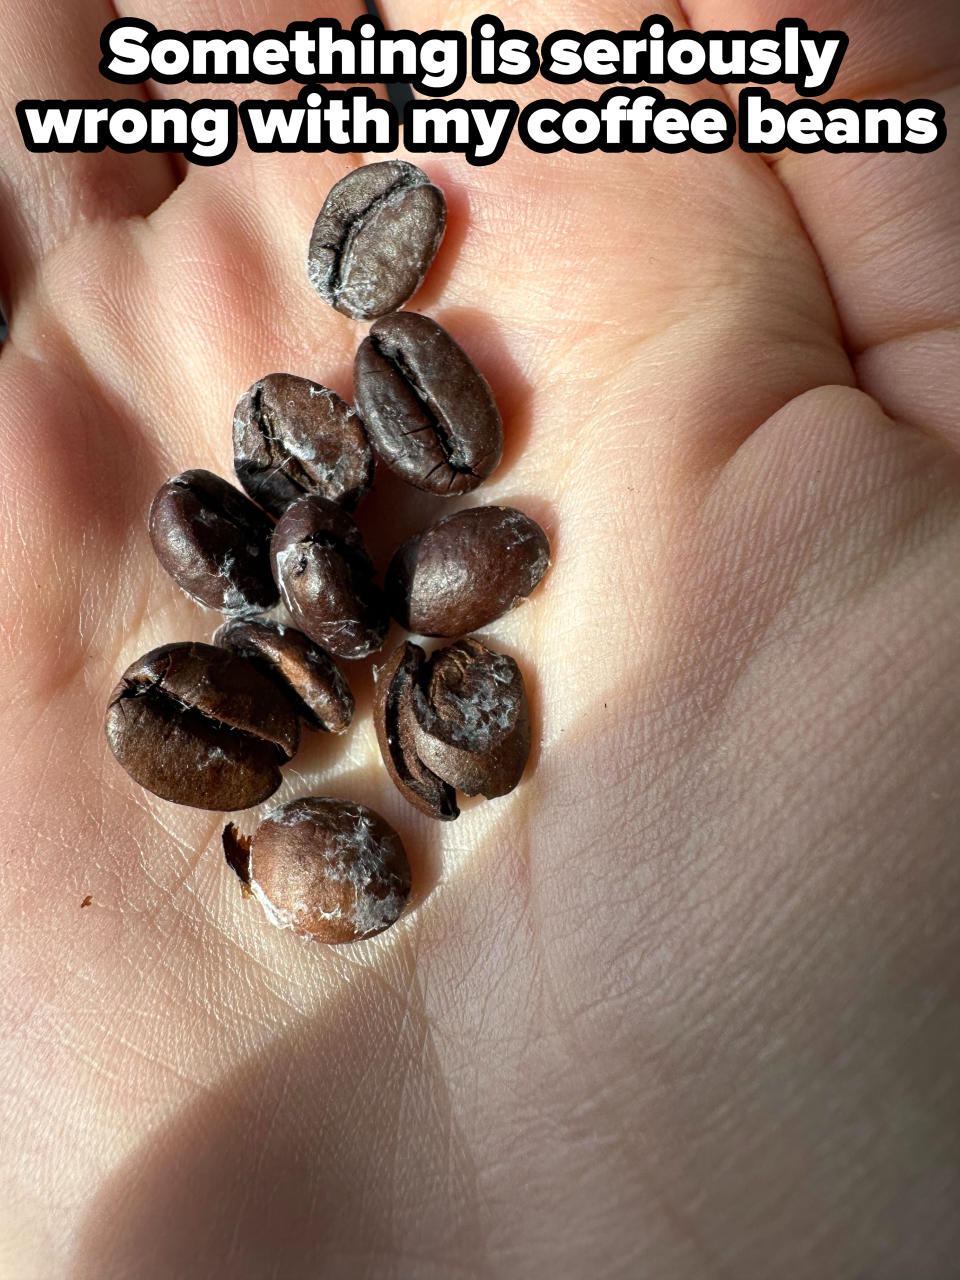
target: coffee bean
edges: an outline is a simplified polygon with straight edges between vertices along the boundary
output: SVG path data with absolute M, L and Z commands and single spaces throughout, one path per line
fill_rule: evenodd
M 289 507 L 275 529 L 271 550 L 274 573 L 283 600 L 294 621 L 308 637 L 342 658 L 359 659 L 381 648 L 390 622 L 382 594 L 373 582 L 374 567 L 355 523 L 341 508 L 316 495 L 300 499 Z
M 306 379 L 278 372 L 260 380 L 244 394 L 236 409 L 233 426 L 235 471 L 244 489 L 272 515 L 279 517 L 290 503 L 313 492 L 353 510 L 372 481 L 373 457 L 358 416 L 336 393 Z
M 418 645 L 408 642 L 397 647 L 386 662 L 374 673 L 376 682 L 374 720 L 382 758 L 390 776 L 405 798 L 430 817 L 443 820 L 455 820 L 459 815 L 454 789 L 424 765 L 418 754 L 415 738 L 416 720 L 413 708 L 413 692 L 425 658 L 424 652 Z
M 140 785 L 167 800 L 204 809 L 231 810 L 254 806 L 269 797 L 281 783 L 279 764 L 294 756 L 299 742 L 299 724 L 293 706 L 248 659 L 220 648 L 198 643 L 174 643 L 152 650 L 129 667 L 111 696 L 106 715 L 106 737 L 117 760 Z
M 418 289 L 437 251 L 444 232 L 446 211 L 443 194 L 418 167 L 398 159 L 358 167 L 334 185 L 326 198 L 312 232 L 308 258 L 308 274 L 311 284 L 329 304 L 348 316 L 362 321 L 399 309 Z
M 490 799 L 509 793 L 517 786 L 530 753 L 530 723 L 523 678 L 514 660 L 490 649 L 475 638 L 466 638 L 436 652 L 425 662 L 414 685 L 412 702 L 415 720 L 413 740 L 420 762 L 455 789 L 469 796 L 481 794 Z
M 149 531 L 153 547 L 162 566 L 186 593 L 203 605 L 232 615 L 270 609 L 277 601 L 277 590 L 270 572 L 269 548 L 273 525 L 269 518 L 242 493 L 215 474 L 202 470 L 189 470 L 167 481 L 154 497 L 149 516 Z
M 441 495 L 453 495 L 473 490 L 495 469 L 502 452 L 502 423 L 489 386 L 454 339 L 435 320 L 407 311 L 379 319 L 359 348 L 354 365 L 355 402 L 377 456 L 388 467 L 413 486 Z
M 374 936 L 395 923 L 407 902 L 411 885 L 409 866 L 401 838 L 376 812 L 360 804 L 314 797 L 293 801 L 272 812 L 261 824 L 251 841 L 241 835 L 231 823 L 222 833 L 226 861 L 240 878 L 245 895 L 257 898 L 272 924 L 324 943 L 346 943 Z
M 282 687 L 302 719 L 311 728 L 338 734 L 344 732 L 352 720 L 354 700 L 347 682 L 327 651 L 314 643 L 300 631 L 266 619 L 237 619 L 226 623 L 218 629 L 213 638 L 214 644 L 227 648 L 252 660 Z
M 376 673 L 375 724 L 383 759 L 396 786 L 411 803 L 434 818 L 452 819 L 458 816 L 455 791 L 494 798 L 515 789 L 531 751 L 529 716 L 523 680 L 515 661 L 468 637 L 427 657 L 421 646 L 408 642 L 399 646 Z
M 475 507 L 445 517 L 424 532 L 408 540 L 396 551 L 386 574 L 386 591 L 393 615 L 410 631 L 433 636 L 461 636 L 494 621 L 532 592 L 549 566 L 549 544 L 541 527 L 515 508 Z

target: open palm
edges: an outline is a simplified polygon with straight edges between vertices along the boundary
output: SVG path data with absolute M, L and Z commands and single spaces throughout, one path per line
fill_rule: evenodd
M 449 197 L 448 237 L 415 307 L 442 321 L 486 372 L 503 410 L 508 444 L 501 469 L 472 501 L 511 502 L 538 518 L 551 535 L 555 567 L 535 597 L 485 633 L 519 660 L 532 690 L 539 745 L 521 788 L 446 825 L 423 819 L 394 792 L 378 759 L 369 713 L 369 663 L 351 667 L 359 714 L 346 740 L 310 737 L 277 797 L 332 793 L 373 804 L 401 831 L 414 864 L 414 904 L 397 928 L 355 948 L 325 949 L 272 929 L 241 895 L 218 850 L 222 817 L 179 808 L 140 791 L 109 756 L 100 723 L 111 685 L 131 659 L 164 640 L 208 639 L 219 620 L 182 596 L 153 562 L 144 517 L 158 483 L 187 466 L 229 473 L 231 409 L 249 383 L 278 369 L 312 377 L 349 396 L 352 355 L 365 329 L 328 309 L 307 286 L 303 259 L 313 217 L 345 158 L 238 155 L 226 165 L 181 175 L 167 156 L 32 156 L 21 147 L 11 107 L 19 97 L 100 97 L 96 42 L 109 5 L 0 2 L 0 258 L 12 329 L 0 361 L 4 692 L 0 1272 L 3 1277 L 626 1276 L 946 1276 L 955 1257 L 960 1158 L 949 1072 L 960 1044 L 957 983 L 960 548 L 959 171 L 951 144 L 928 157 L 750 156 L 536 156 L 513 142 L 501 163 L 477 170 L 447 156 L 420 160 Z M 950 110 L 957 96 L 955 5 L 807 2 L 788 11 L 852 37 L 835 96 L 937 95 Z M 137 0 L 117 6 L 164 28 L 279 28 L 317 13 L 297 0 Z M 441 507 L 382 476 L 359 514 L 378 560 Z M 509 27 L 636 28 L 646 4 L 489 5 Z M 657 11 L 701 27 L 770 28 L 786 9 L 760 0 L 662 2 Z M 478 6 L 396 0 L 382 7 L 391 27 L 469 26 Z M 324 6 L 348 24 L 361 5 Z

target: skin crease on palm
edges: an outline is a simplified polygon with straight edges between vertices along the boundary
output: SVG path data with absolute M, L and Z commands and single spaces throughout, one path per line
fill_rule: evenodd
M 165 476 L 195 465 L 229 474 L 231 409 L 249 383 L 277 369 L 314 377 L 349 395 L 352 354 L 365 329 L 332 312 L 309 290 L 302 260 L 325 191 L 360 157 L 249 156 L 186 174 L 165 156 L 32 156 L 21 147 L 11 107 L 20 97 L 101 97 L 96 42 L 111 5 L 0 0 L 0 270 L 12 334 L 0 357 L 3 787 L 0 929 L 0 1278 L 213 1277 L 946 1277 L 956 1264 L 960 1173 L 957 1114 L 960 699 L 959 166 L 954 142 L 927 157 L 664 155 L 536 156 L 514 141 L 498 165 L 472 169 L 455 157 L 418 158 L 449 196 L 448 239 L 414 306 L 450 327 L 489 377 L 504 411 L 508 444 L 502 469 L 471 501 L 515 502 L 548 528 L 555 566 L 534 598 L 484 633 L 518 658 L 532 688 L 538 748 L 520 789 L 443 827 L 421 817 L 394 792 L 376 755 L 367 676 L 358 677 L 359 717 L 346 740 L 309 740 L 278 797 L 333 793 L 372 804 L 399 828 L 412 855 L 415 901 L 397 928 L 357 947 L 325 950 L 270 928 L 222 863 L 219 816 L 176 807 L 140 791 L 109 757 L 100 721 L 113 682 L 134 657 L 164 640 L 208 639 L 218 622 L 181 595 L 153 561 L 144 521 L 151 496 Z M 756 29 L 788 13 L 851 35 L 834 96 L 935 96 L 951 111 L 957 101 L 958 14 L 954 3 L 663 2 L 675 25 Z M 464 27 L 482 10 L 533 31 L 637 27 L 651 5 L 410 3 L 383 5 L 392 27 Z M 281 28 L 324 7 L 278 1 L 146 0 L 117 6 L 162 27 Z M 361 512 L 377 557 L 439 510 L 385 480 Z M 347 23 L 360 8 L 324 8 Z

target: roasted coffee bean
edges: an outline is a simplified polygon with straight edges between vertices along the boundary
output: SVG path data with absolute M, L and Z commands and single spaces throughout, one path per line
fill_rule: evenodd
M 256 897 L 272 924 L 324 943 L 344 943 L 372 937 L 397 921 L 408 899 L 411 883 L 408 861 L 401 839 L 379 814 L 360 804 L 314 797 L 293 801 L 272 812 L 261 824 L 251 841 L 241 835 L 231 823 L 222 833 L 226 861 L 240 878 L 245 896 Z
M 277 601 L 277 590 L 270 572 L 269 546 L 273 527 L 270 519 L 241 492 L 213 473 L 203 470 L 189 470 L 167 481 L 156 494 L 149 515 L 149 535 L 161 565 L 187 594 L 201 604 L 228 614 L 242 614 L 270 609 Z
M 283 688 L 303 721 L 311 728 L 338 734 L 344 732 L 352 720 L 354 700 L 347 682 L 327 651 L 314 643 L 300 631 L 266 619 L 237 619 L 226 623 L 218 629 L 213 638 L 214 644 L 230 649 L 254 661 Z
M 460 636 L 484 626 L 508 611 L 534 590 L 549 566 L 549 545 L 541 526 L 514 508 L 490 507 L 470 508 L 445 517 L 424 532 L 408 540 L 396 551 L 386 574 L 386 588 L 391 610 L 399 622 L 411 631 L 430 636 Z
M 434 818 L 451 819 L 459 816 L 454 791 L 493 798 L 512 791 L 522 776 L 530 751 L 530 724 L 524 685 L 520 671 L 513 659 L 493 651 L 474 638 L 466 638 L 428 657 L 418 645 L 408 642 L 399 646 L 376 674 L 375 721 L 381 752 L 389 774 L 407 800 Z
M 372 481 L 373 457 L 358 416 L 336 393 L 307 379 L 278 372 L 260 380 L 244 394 L 236 409 L 233 426 L 235 471 L 244 489 L 272 515 L 279 517 L 290 503 L 313 492 L 353 510 Z
M 274 573 L 282 598 L 296 625 L 315 641 L 338 656 L 350 659 L 361 658 L 381 648 L 390 624 L 383 596 L 373 582 L 374 567 L 354 521 L 339 506 L 315 496 L 302 498 L 289 507 L 277 525 L 272 542 L 272 557 Z
M 326 301 L 344 314 L 358 320 L 374 318 L 399 308 L 416 292 L 436 254 L 444 232 L 446 213 L 444 195 L 419 168 L 400 159 L 359 167 L 337 182 L 328 194 L 313 229 L 308 256 L 308 275 L 312 285 Z
M 357 352 L 354 370 L 355 401 L 368 435 L 380 461 L 413 486 L 441 495 L 453 495 L 475 489 L 495 468 L 502 454 L 502 422 L 488 384 L 450 334 L 429 317 L 403 311 L 377 321 Z
M 514 790 L 520 779 L 530 753 L 530 723 L 523 678 L 514 660 L 490 649 L 475 638 L 465 638 L 436 652 L 424 663 L 413 689 L 414 732 L 413 741 L 420 761 L 444 781 L 466 795 L 494 798 Z
M 417 725 L 413 705 L 414 690 L 426 656 L 418 645 L 408 642 L 397 647 L 384 665 L 374 672 L 376 684 L 374 715 L 375 725 L 382 758 L 390 776 L 405 798 L 430 817 L 443 820 L 455 820 L 459 815 L 454 789 L 422 763 L 417 751 L 416 736 Z
M 256 805 L 270 796 L 281 783 L 279 765 L 293 756 L 299 741 L 299 725 L 293 706 L 248 659 L 224 649 L 197 643 L 174 643 L 152 650 L 129 667 L 110 698 L 105 725 L 108 742 L 118 761 L 141 786 L 167 800 L 203 809 L 234 810 Z

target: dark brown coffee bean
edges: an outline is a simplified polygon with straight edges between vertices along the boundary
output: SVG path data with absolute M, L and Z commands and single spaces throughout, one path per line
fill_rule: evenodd
M 390 622 L 382 594 L 373 582 L 373 566 L 354 521 L 339 507 L 317 496 L 302 498 L 289 507 L 277 525 L 272 542 L 272 557 L 274 573 L 282 598 L 296 625 L 309 637 L 338 656 L 350 659 L 361 658 L 381 648 Z
M 515 508 L 475 507 L 445 517 L 424 532 L 408 540 L 396 551 L 386 574 L 386 590 L 393 614 L 408 630 L 431 636 L 461 636 L 494 621 L 532 592 L 549 566 L 549 544 L 541 527 Z
M 407 311 L 379 319 L 359 348 L 354 365 L 355 402 L 377 456 L 388 467 L 415 487 L 442 495 L 453 495 L 474 489 L 494 470 L 502 454 L 502 422 L 488 385 L 456 341 L 435 320 Z
M 405 798 L 430 817 L 445 820 L 455 820 L 460 814 L 453 788 L 424 765 L 417 752 L 416 737 L 417 726 L 413 706 L 414 691 L 425 661 L 424 651 L 418 645 L 408 642 L 397 647 L 384 665 L 374 672 L 376 684 L 374 719 L 382 758 L 390 776 Z
M 204 470 L 189 470 L 167 481 L 154 497 L 149 516 L 149 531 L 153 547 L 162 566 L 185 592 L 202 605 L 231 615 L 267 610 L 277 602 L 277 590 L 270 572 L 269 546 L 273 527 L 270 519 L 241 492 L 216 475 Z
M 414 731 L 413 740 L 420 762 L 461 793 L 494 798 L 511 792 L 519 782 L 530 753 L 530 725 L 523 678 L 513 659 L 493 651 L 474 638 L 466 638 L 436 652 L 426 661 L 413 690 Z
M 344 943 L 371 937 L 392 925 L 403 911 L 411 888 L 409 865 L 401 839 L 379 814 L 364 806 L 340 800 L 313 797 L 294 801 L 275 810 L 262 822 L 251 841 L 240 835 L 231 823 L 222 833 L 226 860 L 240 879 L 246 896 L 253 896 L 259 901 L 272 924 L 324 943 Z
M 281 782 L 279 764 L 292 757 L 298 746 L 299 724 L 289 700 L 248 659 L 220 648 L 198 643 L 175 643 L 152 650 L 129 667 L 111 696 L 106 715 L 106 735 L 116 759 L 141 786 L 170 801 L 203 809 L 232 810 L 259 804 L 275 791 Z
M 492 798 L 509 793 L 519 781 L 530 753 L 529 715 L 522 675 L 512 659 L 491 650 L 474 638 L 463 639 L 427 657 L 422 648 L 410 642 L 400 645 L 376 673 L 375 722 L 381 753 L 391 777 L 405 798 L 433 818 L 452 819 L 458 816 L 455 791 Z
M 343 733 L 352 721 L 354 700 L 346 680 L 327 651 L 314 643 L 300 631 L 266 619 L 237 619 L 226 623 L 218 629 L 213 638 L 214 644 L 230 649 L 256 662 L 264 672 L 274 679 L 291 699 L 299 715 L 310 728 L 334 733 Z
M 444 195 L 419 168 L 400 159 L 358 167 L 334 185 L 326 198 L 311 234 L 307 271 L 311 284 L 329 304 L 348 316 L 362 321 L 398 309 L 416 292 L 436 254 L 444 232 L 446 213 Z
M 336 393 L 310 380 L 279 372 L 263 378 L 247 391 L 237 406 L 233 424 L 235 471 L 244 489 L 272 515 L 279 517 L 290 503 L 307 494 L 318 494 L 352 510 L 367 490 L 373 477 L 373 457 L 357 414 Z

